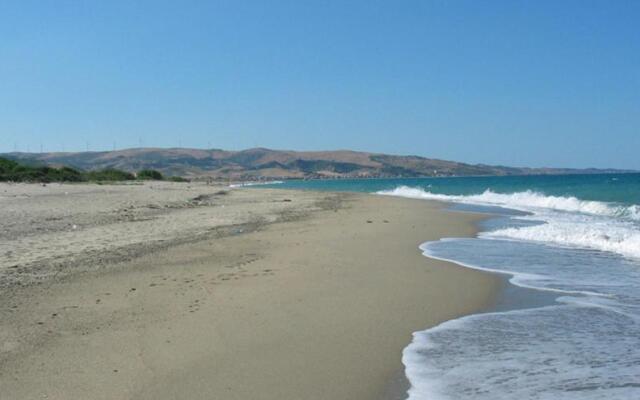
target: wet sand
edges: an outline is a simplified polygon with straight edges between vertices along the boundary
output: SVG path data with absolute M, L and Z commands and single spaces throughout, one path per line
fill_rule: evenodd
M 259 189 L 230 189 L 196 184 L 148 184 L 141 186 L 48 185 L 45 189 L 32 186 L 0 186 L 0 283 L 0 393 L 11 399 L 379 399 L 402 368 L 401 351 L 410 341 L 412 332 L 486 307 L 493 302 L 503 283 L 499 277 L 423 257 L 418 248 L 422 242 L 448 236 L 474 235 L 478 215 L 446 212 L 439 203 L 369 195 L 324 193 Z

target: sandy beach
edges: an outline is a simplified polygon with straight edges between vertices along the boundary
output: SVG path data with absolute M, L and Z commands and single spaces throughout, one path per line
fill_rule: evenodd
M 448 212 L 438 203 L 373 195 L 222 187 L 201 184 L 148 183 L 137 185 L 0 185 L 0 394 L 6 399 L 381 399 L 401 369 L 401 351 L 411 340 L 411 332 L 490 306 L 502 284 L 500 277 L 425 258 L 417 248 L 422 242 L 442 237 L 473 235 L 479 215 Z

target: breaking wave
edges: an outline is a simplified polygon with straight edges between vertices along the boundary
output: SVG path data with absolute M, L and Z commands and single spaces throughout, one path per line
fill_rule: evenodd
M 575 197 L 551 196 L 532 191 L 527 191 L 512 193 L 498 193 L 488 190 L 480 194 L 464 195 L 449 195 L 433 193 L 419 188 L 400 186 L 392 190 L 379 191 L 378 194 L 420 199 L 436 200 L 478 205 L 500 206 L 529 213 L 516 219 L 544 222 L 539 224 L 517 227 L 511 227 L 483 233 L 480 237 L 539 242 L 562 246 L 576 247 L 616 253 L 625 257 L 640 258 L 640 205 L 626 205 L 579 199 Z
M 376 192 L 379 194 L 421 199 L 439 200 L 473 204 L 502 206 L 523 211 L 534 211 L 538 209 L 546 209 L 559 211 L 576 212 L 593 215 L 608 216 L 640 221 L 640 205 L 626 206 L 603 202 L 577 199 L 576 197 L 550 196 L 529 190 L 515 193 L 497 193 L 487 189 L 482 194 L 466 195 L 449 195 L 432 193 L 419 188 L 400 186 L 394 189 Z

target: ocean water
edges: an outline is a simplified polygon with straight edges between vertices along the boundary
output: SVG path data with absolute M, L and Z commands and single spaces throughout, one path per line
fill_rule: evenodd
M 411 385 L 407 397 L 412 400 L 478 399 L 640 399 L 640 174 L 399 179 L 319 181 L 293 181 L 282 183 L 278 187 L 369 192 L 384 195 L 450 202 L 452 208 L 461 212 L 476 211 L 490 213 L 492 217 L 481 224 L 481 233 L 475 238 L 448 238 L 422 244 L 420 249 L 425 256 L 447 260 L 469 267 L 505 274 L 516 290 L 505 290 L 505 297 L 495 309 L 449 321 L 436 327 L 415 333 L 402 354 L 406 375 Z M 537 294 L 523 296 L 524 292 Z

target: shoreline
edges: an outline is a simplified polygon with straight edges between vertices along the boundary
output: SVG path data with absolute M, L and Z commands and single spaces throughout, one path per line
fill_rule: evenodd
M 475 312 L 453 318 L 423 329 L 420 333 L 428 333 L 446 326 L 485 315 L 507 314 L 514 311 L 522 311 L 540 309 L 547 307 L 560 305 L 557 299 L 561 296 L 558 292 L 540 287 L 523 285 L 512 281 L 518 277 L 519 273 L 506 270 L 493 269 L 486 267 L 470 264 L 455 259 L 436 256 L 422 246 L 439 241 L 438 240 L 422 243 L 420 249 L 426 258 L 445 262 L 473 271 L 491 274 L 502 280 L 503 285 L 492 304 Z M 494 214 L 489 211 L 477 210 L 465 207 L 461 208 L 453 203 L 446 202 L 449 212 L 481 214 L 485 217 L 474 222 L 477 232 L 472 239 L 481 240 L 477 234 L 483 231 L 482 223 L 492 219 L 498 219 L 509 218 L 504 214 Z M 407 391 L 412 387 L 405 373 L 393 380 L 386 395 L 381 400 L 407 400 Z M 444 237 L 439 240 L 455 239 L 461 239 L 465 237 Z
M 474 223 L 485 216 L 452 212 L 435 202 L 357 194 L 259 189 L 236 189 L 211 204 L 172 211 L 168 215 L 188 221 L 192 212 L 200 221 L 219 211 L 223 200 L 227 210 L 241 203 L 248 207 L 236 210 L 238 216 L 250 213 L 256 222 L 254 230 L 200 236 L 184 242 L 172 237 L 166 244 L 112 265 L 84 266 L 81 272 L 2 292 L 4 307 L 0 327 L 0 382 L 5 394 L 18 398 L 42 397 L 66 399 L 85 398 L 150 398 L 159 399 L 224 397 L 230 399 L 336 398 L 377 399 L 388 390 L 389 382 L 402 370 L 401 351 L 410 342 L 411 333 L 459 316 L 474 313 L 496 302 L 503 283 L 499 276 L 424 257 L 418 247 L 423 242 L 449 236 L 474 236 Z M 167 220 L 150 215 L 147 227 Z M 126 223 L 129 230 L 137 224 L 117 221 L 111 229 Z M 91 226 L 83 234 L 96 232 Z

